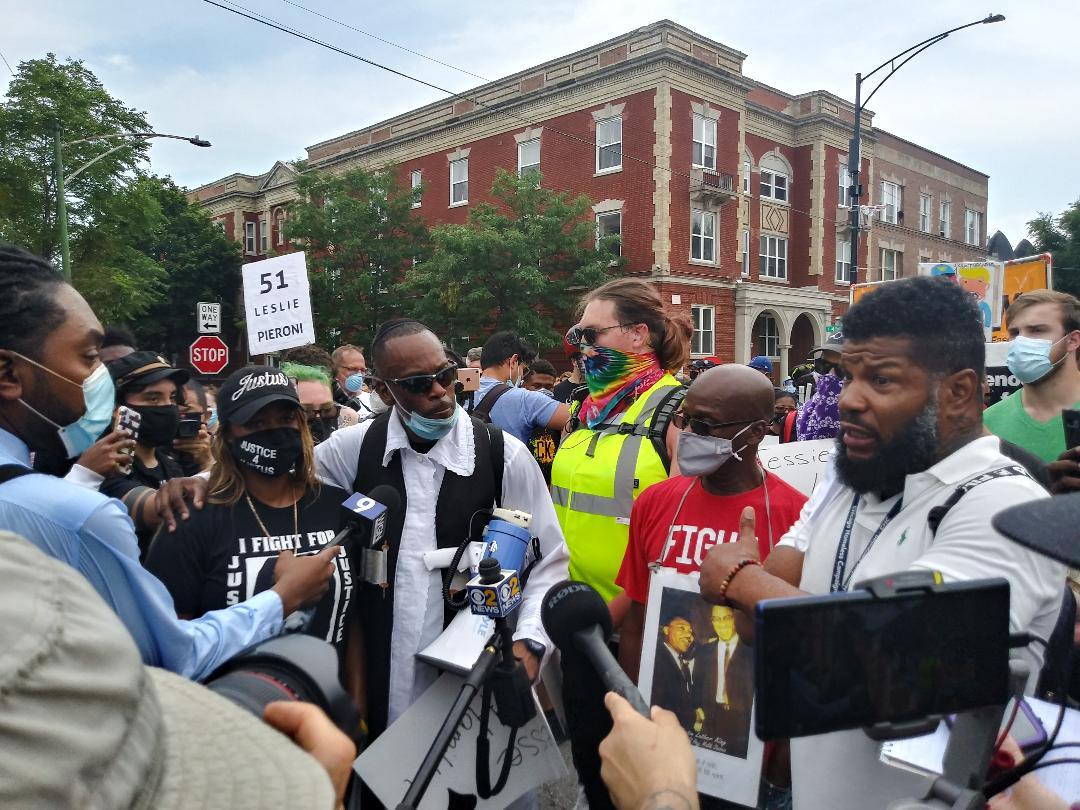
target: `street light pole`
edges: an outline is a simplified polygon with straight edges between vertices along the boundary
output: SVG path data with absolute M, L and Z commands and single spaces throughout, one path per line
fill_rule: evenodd
M 938 34 L 912 46 L 892 57 L 867 74 L 856 73 L 855 98 L 855 116 L 852 139 L 849 145 L 849 157 L 848 168 L 851 185 L 849 189 L 850 205 L 850 255 L 851 261 L 850 284 L 856 284 L 858 276 L 858 259 L 860 224 L 860 199 L 864 196 L 859 181 L 861 169 L 861 117 L 865 106 L 887 80 L 914 57 L 956 32 L 973 26 L 1000 22 L 1006 20 L 1003 14 L 991 14 L 984 18 L 968 23 Z M 877 84 L 864 100 L 862 96 L 862 83 L 886 67 L 890 70 Z
M 63 275 L 66 281 L 71 282 L 71 272 L 68 225 L 65 195 L 65 179 L 62 156 L 62 147 L 97 140 L 116 138 L 130 138 L 147 140 L 153 138 L 166 138 L 183 140 L 199 147 L 210 147 L 211 143 L 197 136 L 191 137 L 149 132 L 104 134 L 73 140 L 65 144 L 61 142 L 59 122 L 54 127 L 54 146 L 57 199 L 57 215 L 61 253 L 61 266 Z M 95 163 L 128 145 L 121 143 L 95 157 L 71 173 L 67 179 L 71 180 Z

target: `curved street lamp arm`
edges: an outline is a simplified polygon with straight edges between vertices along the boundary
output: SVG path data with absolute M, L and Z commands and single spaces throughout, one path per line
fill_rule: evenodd
M 1002 15 L 990 15 L 985 18 L 962 25 L 931 37 L 910 47 L 886 60 L 872 71 L 863 76 L 864 80 L 872 76 L 880 70 L 913 51 L 924 47 L 928 47 L 955 32 L 978 25 L 1005 20 Z
M 63 143 L 64 148 L 65 147 L 75 144 L 97 140 L 115 138 L 138 138 L 142 139 L 157 138 L 165 138 L 182 140 L 190 142 L 196 145 L 201 145 L 199 136 L 183 136 L 153 132 L 122 132 L 120 133 L 104 134 L 91 136 Z
M 100 160 L 117 151 L 126 147 L 128 144 L 120 144 L 96 156 L 88 162 L 66 176 L 65 181 L 69 182 L 85 170 Z

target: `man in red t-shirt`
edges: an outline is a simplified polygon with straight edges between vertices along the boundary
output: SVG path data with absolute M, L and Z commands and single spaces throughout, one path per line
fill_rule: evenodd
M 616 581 L 632 602 L 621 630 L 619 657 L 623 669 L 637 681 L 651 564 L 655 563 L 685 573 L 698 572 L 708 550 L 715 544 L 737 541 L 741 511 L 748 505 L 755 509 L 762 560 L 795 522 L 807 498 L 773 474 L 767 474 L 757 461 L 757 450 L 773 415 L 774 391 L 770 381 L 759 372 L 742 365 L 730 364 L 709 369 L 694 380 L 673 423 L 680 430 L 678 452 L 681 474 L 651 486 L 636 499 L 631 515 L 627 550 Z

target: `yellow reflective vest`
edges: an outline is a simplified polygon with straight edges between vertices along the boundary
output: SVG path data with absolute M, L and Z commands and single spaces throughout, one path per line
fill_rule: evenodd
M 556 512 L 570 553 L 570 578 L 588 583 L 609 601 L 621 591 L 614 583 L 627 547 L 629 519 L 634 500 L 646 488 L 668 477 L 668 469 L 649 435 L 659 414 L 664 413 L 663 427 L 685 390 L 673 376 L 667 373 L 610 423 L 589 430 L 583 425 L 566 436 L 556 454 L 551 471 L 551 490 Z

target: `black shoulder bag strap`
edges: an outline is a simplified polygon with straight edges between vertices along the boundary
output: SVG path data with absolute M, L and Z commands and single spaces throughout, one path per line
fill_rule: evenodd
M 497 384 L 488 391 L 480 401 L 473 406 L 471 414 L 481 419 L 486 422 L 490 422 L 490 412 L 500 397 L 511 390 L 510 387 L 504 384 Z
M 1032 478 L 1025 468 L 1020 465 L 1010 465 L 985 472 L 973 478 L 957 487 L 945 503 L 934 507 L 929 511 L 927 521 L 933 536 L 935 536 L 940 524 L 948 513 L 967 492 L 979 485 L 999 478 L 1017 476 Z
M 17 464 L 9 464 L 5 465 L 0 465 L 0 485 L 9 481 L 26 475 L 35 473 L 36 471 L 30 468 Z
M 503 431 L 498 427 L 490 423 L 484 423 L 488 433 L 489 440 L 490 460 L 494 481 L 495 506 L 502 507 L 502 490 L 505 460 Z
M 670 474 L 671 460 L 667 446 L 667 430 L 674 414 L 680 407 L 688 389 L 684 386 L 680 385 L 671 390 L 654 410 L 648 434 L 654 448 L 663 464 L 665 470 Z

